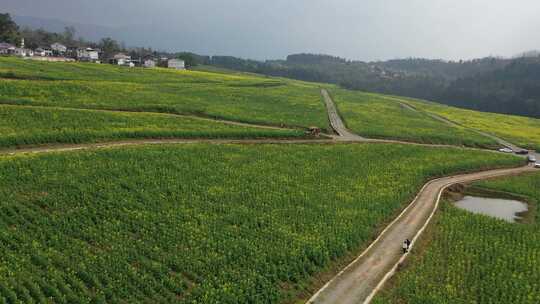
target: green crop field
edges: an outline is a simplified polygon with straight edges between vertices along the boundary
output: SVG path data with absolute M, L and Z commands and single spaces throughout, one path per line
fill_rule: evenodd
M 407 98 L 403 98 L 405 102 L 413 105 L 417 108 L 440 116 L 463 126 L 493 134 L 517 145 L 528 148 L 540 151 L 540 119 L 529 118 L 527 117 L 481 112 L 447 106 L 436 103 Z
M 360 135 L 371 138 L 396 139 L 414 142 L 438 144 L 464 145 L 474 147 L 498 147 L 497 143 L 491 139 L 461 127 L 451 127 L 424 114 L 402 106 L 397 102 L 384 99 L 381 95 L 332 88 L 331 93 L 344 120 L 350 129 Z
M 412 256 L 404 271 L 399 273 L 391 284 L 392 289 L 386 290 L 374 303 L 491 303 L 528 303 L 533 304 L 540 303 L 540 218 L 537 213 L 530 224 L 513 224 L 485 216 L 477 215 L 464 211 L 445 203 L 426 244 L 427 248 Z M 533 211 L 537 211 L 540 200 L 540 173 L 535 174 L 501 179 L 475 184 L 482 188 L 512 193 L 526 197 Z
M 121 110 L 186 114 L 253 123 L 299 127 L 317 126 L 328 130 L 327 116 L 318 86 L 297 81 L 240 74 L 213 73 L 197 71 L 176 71 L 158 68 L 154 69 L 129 68 L 106 65 L 75 63 L 50 63 L 8 58 L 0 58 L 0 104 L 47 106 L 71 108 Z
M 228 138 L 236 139 L 251 138 L 296 138 L 304 136 L 304 132 L 297 130 L 266 129 L 226 124 L 210 120 L 165 114 L 143 113 L 113 112 L 28 106 L 0 105 L 0 147 L 7 147 L 56 143 L 83 143 L 101 141 L 141 138 Z
M 501 154 L 453 148 L 430 148 L 417 146 L 368 144 L 304 145 L 217 145 L 189 144 L 99 150 L 82 152 L 0 157 L 0 302 L 97 303 L 101 302 L 150 303 L 276 303 L 293 297 L 307 285 L 310 278 L 350 251 L 366 245 L 376 232 L 376 228 L 391 220 L 412 198 L 425 181 L 431 177 L 491 167 L 517 165 L 522 159 Z

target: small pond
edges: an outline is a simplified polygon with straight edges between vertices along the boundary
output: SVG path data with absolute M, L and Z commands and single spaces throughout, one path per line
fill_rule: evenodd
M 526 203 L 520 201 L 504 199 L 487 198 L 470 196 L 465 196 L 464 198 L 456 202 L 455 205 L 459 208 L 475 213 L 482 214 L 505 220 L 509 222 L 514 223 L 521 218 L 517 215 L 519 214 L 528 211 L 528 207 Z

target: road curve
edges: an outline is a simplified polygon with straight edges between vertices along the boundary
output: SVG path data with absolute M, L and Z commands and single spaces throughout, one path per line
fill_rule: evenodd
M 467 183 L 479 180 L 538 171 L 531 166 L 517 168 L 493 170 L 442 178 L 431 181 L 426 184 L 415 199 L 380 235 L 364 252 L 315 294 L 307 303 L 314 304 L 346 304 L 369 303 L 374 295 L 384 283 L 393 273 L 397 267 L 407 256 L 401 253 L 401 244 L 407 238 L 415 241 L 420 235 L 428 224 L 430 219 L 437 209 L 441 193 L 449 186 L 459 183 Z

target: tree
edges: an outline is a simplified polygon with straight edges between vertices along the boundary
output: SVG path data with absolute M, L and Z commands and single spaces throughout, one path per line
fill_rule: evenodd
M 19 29 L 18 25 L 12 20 L 10 15 L 7 13 L 5 14 L 0 14 L 0 42 L 6 42 L 16 44 L 18 43 L 20 38 Z
M 193 54 L 189 53 L 182 53 L 178 54 L 177 58 L 183 60 L 185 63 L 186 67 L 192 67 L 197 65 L 196 59 L 194 58 Z
M 64 28 L 63 38 L 63 42 L 68 45 L 70 45 L 74 44 L 75 40 L 76 31 L 75 27 L 71 26 L 68 26 Z
M 119 43 L 115 40 L 109 37 L 101 39 L 99 46 L 102 50 L 103 56 L 105 59 L 109 59 L 113 57 L 113 55 L 121 50 Z

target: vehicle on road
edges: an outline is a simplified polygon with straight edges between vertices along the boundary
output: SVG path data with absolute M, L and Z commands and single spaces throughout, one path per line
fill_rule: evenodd
M 525 155 L 529 154 L 529 151 L 528 150 L 520 149 L 522 150 L 517 150 L 515 153 L 519 155 Z
M 537 160 L 535 156 L 533 155 L 529 155 L 527 158 L 528 162 L 535 163 L 536 163 Z
M 509 153 L 513 153 L 513 150 L 509 148 L 502 148 L 498 150 L 500 151 L 498 152 Z
M 540 163 L 538 162 L 536 163 L 535 163 L 534 167 L 536 168 L 540 168 Z

